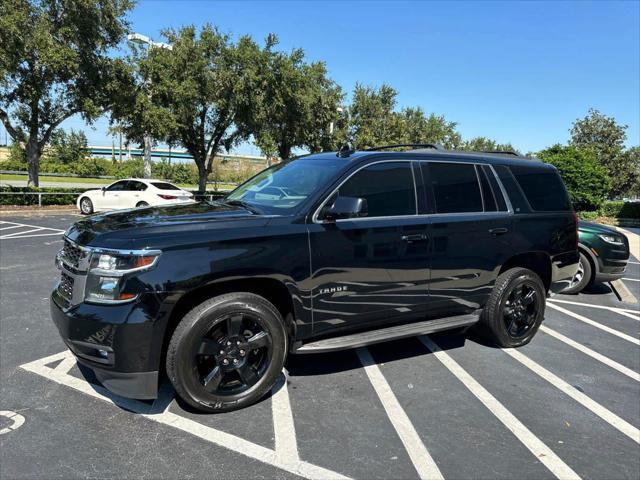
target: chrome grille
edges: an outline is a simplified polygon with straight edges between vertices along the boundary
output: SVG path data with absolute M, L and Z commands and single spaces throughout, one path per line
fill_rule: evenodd
M 81 265 L 81 263 L 85 256 L 85 253 L 82 248 L 81 248 L 65 238 L 63 247 L 59 254 L 60 259 L 65 263 L 73 268 L 78 269 Z
M 60 281 L 58 285 L 58 290 L 60 294 L 68 300 L 71 300 L 73 296 L 74 278 L 68 275 L 64 272 L 61 272 L 61 276 Z

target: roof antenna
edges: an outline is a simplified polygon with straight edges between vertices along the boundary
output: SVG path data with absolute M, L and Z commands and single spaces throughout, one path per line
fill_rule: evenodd
M 336 156 L 340 158 L 344 158 L 348 157 L 355 152 L 355 149 L 349 145 L 345 144 L 340 147 L 340 148 L 337 153 Z

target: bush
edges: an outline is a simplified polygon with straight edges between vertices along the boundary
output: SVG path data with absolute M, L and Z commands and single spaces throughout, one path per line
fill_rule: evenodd
M 69 189 L 54 187 L 43 187 L 39 188 L 33 187 L 20 187 L 0 186 L 0 205 L 38 205 L 38 195 L 25 192 L 53 192 L 64 193 L 64 195 L 41 195 L 42 205 L 74 205 L 79 194 L 84 189 Z
M 565 147 L 558 144 L 538 153 L 538 157 L 547 163 L 554 165 L 558 170 L 567 188 L 576 211 L 586 210 L 591 211 L 599 209 L 607 197 L 610 189 L 611 182 L 605 168 L 598 163 L 594 155 L 586 151 L 570 146 Z
M 602 206 L 600 210 L 601 215 L 617 218 L 640 219 L 640 202 L 630 203 L 632 202 L 614 201 L 609 202 L 605 202 Z
M 619 219 L 631 219 L 640 220 L 640 202 L 630 203 L 632 202 L 614 201 L 607 201 L 609 202 L 604 202 L 600 209 L 596 211 L 583 211 L 579 212 L 579 217 L 584 220 L 594 220 L 601 217 L 607 217 Z

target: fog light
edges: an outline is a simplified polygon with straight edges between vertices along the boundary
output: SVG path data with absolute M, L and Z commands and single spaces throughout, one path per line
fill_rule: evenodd
M 98 349 L 98 354 L 102 357 L 106 359 L 107 357 L 108 359 L 108 352 L 104 350 L 100 349 Z

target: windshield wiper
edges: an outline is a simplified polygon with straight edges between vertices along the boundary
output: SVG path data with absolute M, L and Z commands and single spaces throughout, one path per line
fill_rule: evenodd
M 237 200 L 233 199 L 235 200 L 224 200 L 224 204 L 234 206 L 240 206 L 246 209 L 255 214 L 262 214 L 262 212 L 256 208 L 256 207 L 249 203 L 241 200 Z

